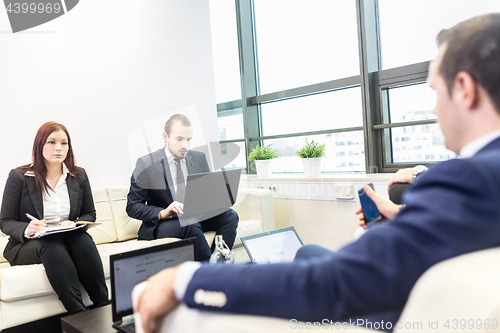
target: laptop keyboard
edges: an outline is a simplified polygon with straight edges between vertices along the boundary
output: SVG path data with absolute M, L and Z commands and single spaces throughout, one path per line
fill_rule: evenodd
M 125 325 L 122 325 L 121 327 L 125 332 L 134 333 L 136 332 L 135 328 L 135 324 L 136 323 L 132 322 Z

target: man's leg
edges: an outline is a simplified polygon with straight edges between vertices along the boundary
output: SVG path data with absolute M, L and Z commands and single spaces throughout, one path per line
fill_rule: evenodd
M 309 244 L 301 247 L 297 252 L 294 261 L 301 260 L 306 260 L 314 258 L 319 258 L 324 256 L 327 257 L 331 256 L 335 254 L 335 252 L 315 244 Z
M 236 236 L 236 230 L 238 225 L 239 219 L 238 214 L 232 209 L 230 209 L 214 217 L 208 219 L 204 221 L 200 222 L 201 227 L 205 233 L 205 231 L 215 231 L 217 235 L 222 235 L 225 242 L 230 249 L 233 247 Z M 211 248 L 212 252 L 215 248 L 215 244 L 213 243 Z
M 198 261 L 207 261 L 210 259 L 212 252 L 209 246 L 203 233 L 204 232 L 202 228 L 199 223 L 193 223 L 182 228 L 184 234 L 183 238 L 196 237 L 197 241 L 197 249 Z
M 154 239 L 171 237 L 184 239 L 194 237 L 196 237 L 197 241 L 197 253 L 198 261 L 208 261 L 212 253 L 203 234 L 203 230 L 199 224 L 200 223 L 192 223 L 182 228 L 178 219 L 175 218 L 173 219 L 162 220 L 156 228 L 154 232 Z
M 171 219 L 165 219 L 160 221 L 158 226 L 154 229 L 153 235 L 154 239 L 165 238 L 184 238 L 182 229 L 178 219 L 176 217 Z

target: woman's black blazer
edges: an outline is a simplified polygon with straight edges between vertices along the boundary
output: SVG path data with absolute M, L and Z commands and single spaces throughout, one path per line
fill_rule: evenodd
M 28 213 L 37 218 L 42 219 L 44 215 L 42 198 L 36 193 L 35 177 L 27 175 L 18 168 L 11 170 L 5 186 L 1 208 L 0 217 L 0 229 L 6 234 L 11 236 L 4 251 L 4 256 L 9 262 L 14 259 L 22 246 L 29 240 L 24 237 L 24 232 L 30 221 L 25 214 Z M 96 219 L 96 213 L 90 185 L 85 169 L 77 167 L 73 174 L 69 174 L 66 180 L 70 201 L 70 211 L 69 220 L 74 221 L 87 221 L 94 222 Z

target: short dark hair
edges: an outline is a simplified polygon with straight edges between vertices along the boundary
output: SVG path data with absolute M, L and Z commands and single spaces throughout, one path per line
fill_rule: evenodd
M 497 112 L 500 113 L 500 13 L 492 13 L 475 17 L 466 21 L 460 23 L 450 29 L 442 30 L 437 37 L 437 46 L 446 45 L 439 70 L 440 75 L 444 78 L 450 95 L 455 81 L 456 76 L 460 71 L 464 71 L 470 74 L 476 82 L 484 88 L 492 101 Z
M 191 127 L 192 125 L 190 121 L 185 115 L 181 114 L 174 114 L 169 118 L 165 124 L 164 129 L 164 131 L 168 134 L 166 135 L 170 135 L 171 129 L 172 124 L 178 121 L 180 121 L 183 125 L 187 127 Z

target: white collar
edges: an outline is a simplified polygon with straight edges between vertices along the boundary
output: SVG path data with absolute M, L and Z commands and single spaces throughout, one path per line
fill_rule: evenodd
M 467 144 L 461 149 L 459 154 L 461 158 L 468 158 L 473 156 L 479 151 L 487 145 L 499 137 L 500 137 L 500 130 L 496 130 L 480 137 L 472 141 Z
M 69 171 L 69 170 L 66 166 L 64 162 L 63 164 L 62 176 L 63 175 L 69 174 L 72 175 Z M 34 177 L 35 175 L 33 171 L 30 170 L 28 171 L 23 175 L 28 176 Z M 32 164 L 29 166 L 31 167 L 34 165 Z
M 169 164 L 177 158 L 173 156 L 169 151 L 165 145 L 165 148 L 164 148 L 167 159 Z M 181 159 L 178 160 L 183 161 L 185 162 L 185 158 Z

